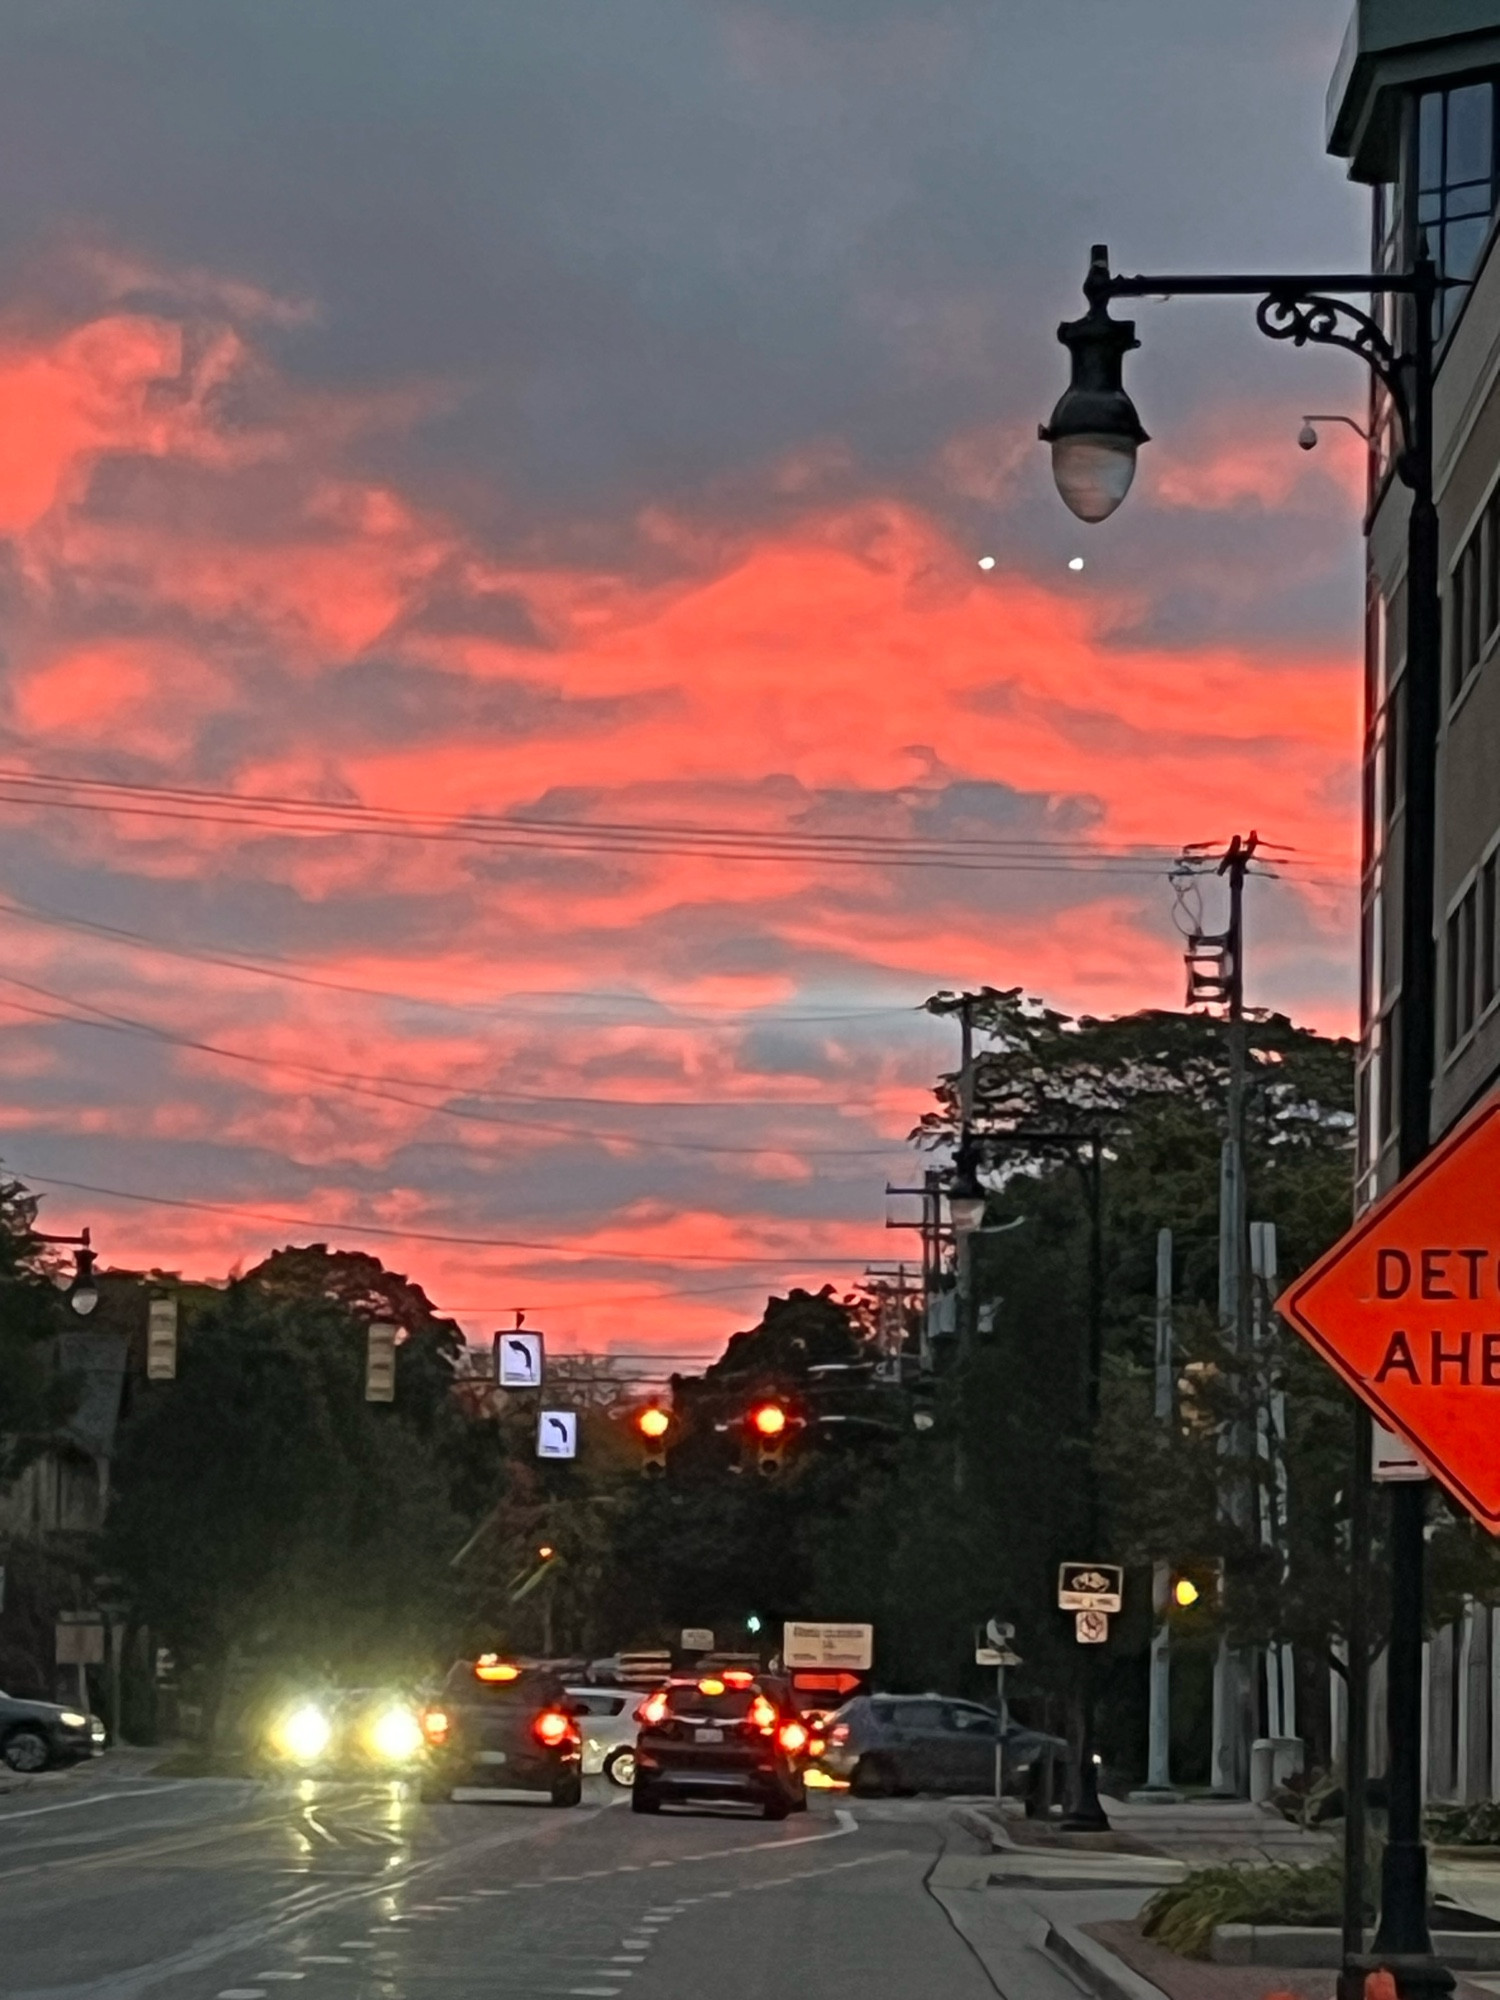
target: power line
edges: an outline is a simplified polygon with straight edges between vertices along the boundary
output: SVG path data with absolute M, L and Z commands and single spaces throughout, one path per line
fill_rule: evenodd
M 392 1104 L 459 1121 L 575 1139 L 595 1139 L 652 1150 L 752 1157 L 778 1152 L 794 1152 L 800 1157 L 887 1157 L 906 1142 L 895 1139 L 884 1145 L 853 1147 L 807 1147 L 796 1141 L 770 1140 L 758 1146 L 649 1136 L 591 1125 L 566 1124 L 469 1109 L 454 1104 L 426 1102 L 360 1079 L 354 1074 L 285 1057 L 261 1056 L 190 1037 L 99 1009 L 86 1002 L 66 1002 L 90 1010 L 84 1013 L 38 1008 L 16 1000 L 0 999 L 1 1006 L 33 1017 L 166 1044 L 257 1069 L 303 1076 L 346 1094 Z M 0 982 L 54 998 L 67 998 L 11 975 L 0 975 Z M 435 1084 L 419 1086 L 435 1090 L 447 1087 Z
M 862 1266 L 866 1259 L 810 1254 L 802 1258 L 771 1254 L 761 1257 L 737 1257 L 682 1251 L 647 1252 L 497 1236 L 475 1236 L 369 1224 L 297 1217 L 197 1199 L 153 1195 L 31 1172 L 18 1165 L 13 1171 L 22 1181 L 150 1206 L 224 1215 L 236 1220 L 263 1222 L 300 1232 L 317 1231 L 326 1235 L 355 1234 L 390 1240 L 424 1242 L 468 1248 L 529 1250 L 606 1262 L 635 1262 L 668 1266 L 685 1263 L 763 1270 Z
M 296 961 L 268 960 L 162 939 L 98 920 L 51 910 L 44 906 L 0 897 L 0 911 L 44 928 L 75 931 L 153 953 L 226 967 L 253 975 L 334 992 L 389 1001 L 401 1005 L 470 1015 L 476 1013 L 532 1021 L 539 1017 L 534 1009 L 497 1002 L 460 1002 L 434 996 L 421 996 L 331 979 L 296 970 Z M 612 1003 L 635 1009 L 672 1008 L 670 1018 L 647 1024 L 657 1029 L 731 1025 L 738 1021 L 762 1025 L 837 1023 L 903 1017 L 923 1018 L 920 1004 L 809 1013 L 787 1013 L 776 1007 L 687 1012 L 647 994 L 614 993 L 604 989 L 542 990 L 527 997 L 549 1006 L 559 1000 Z

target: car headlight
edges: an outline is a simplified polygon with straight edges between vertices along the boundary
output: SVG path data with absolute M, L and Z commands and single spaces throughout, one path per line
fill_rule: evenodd
M 417 1756 L 424 1744 L 423 1730 L 411 1709 L 394 1705 L 378 1715 L 370 1727 L 368 1737 L 371 1748 L 381 1759 L 394 1763 L 406 1762 Z
M 65 1726 L 73 1728 L 87 1727 L 88 1718 L 83 1714 L 70 1710 L 63 1710 L 60 1715 L 60 1722 Z
M 296 1761 L 303 1762 L 315 1760 L 327 1748 L 332 1734 L 331 1725 L 324 1711 L 309 1702 L 289 1712 L 279 1721 L 273 1732 L 273 1743 L 281 1753 Z

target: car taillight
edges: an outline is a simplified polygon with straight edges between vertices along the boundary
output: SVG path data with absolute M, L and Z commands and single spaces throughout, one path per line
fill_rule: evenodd
M 808 1749 L 809 1755 L 815 1758 L 823 1755 L 826 1748 L 826 1743 L 824 1739 L 817 1737 L 812 1737 L 809 1741 Z
M 782 1724 L 778 1734 L 778 1741 L 782 1749 L 792 1755 L 801 1752 L 808 1743 L 808 1732 L 802 1724 L 795 1720 L 790 1720 Z
M 639 1723 L 649 1726 L 657 1725 L 665 1719 L 667 1712 L 667 1699 L 664 1691 L 657 1691 L 648 1697 L 636 1710 L 635 1718 Z
M 534 1733 L 546 1747 L 556 1747 L 576 1733 L 570 1717 L 560 1711 L 550 1710 L 538 1714 L 533 1725 Z
M 843 1744 L 849 1739 L 849 1726 L 841 1723 L 836 1725 L 828 1732 L 828 1741 L 833 1744 Z
M 768 1735 L 773 1731 L 777 1722 L 777 1711 L 773 1703 L 762 1693 L 757 1693 L 749 1706 L 747 1718 L 752 1725 Z
M 450 1727 L 450 1721 L 447 1713 L 439 1709 L 432 1709 L 423 1712 L 420 1720 L 422 1732 L 427 1741 L 432 1744 L 439 1744 L 446 1741 Z

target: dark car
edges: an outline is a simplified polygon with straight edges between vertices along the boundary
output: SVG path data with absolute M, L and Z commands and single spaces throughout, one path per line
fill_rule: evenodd
M 581 1803 L 582 1738 L 563 1681 L 550 1672 L 483 1654 L 478 1660 L 457 1662 L 450 1670 L 438 1695 L 421 1709 L 420 1721 L 427 1748 L 418 1783 L 422 1798 L 445 1801 L 458 1789 L 545 1795 L 555 1807 L 571 1807 Z
M 104 1748 L 106 1732 L 103 1722 L 79 1709 L 49 1702 L 21 1699 L 0 1692 L 0 1757 L 12 1771 L 30 1773 L 88 1758 Z
M 980 1705 L 931 1694 L 918 1696 L 866 1695 L 847 1702 L 829 1721 L 819 1767 L 834 1779 L 847 1782 L 855 1793 L 867 1796 L 918 1791 L 994 1794 L 997 1748 L 1003 1748 L 1003 1782 L 1008 1791 L 1025 1785 L 1037 1760 L 1051 1754 L 1061 1770 L 1069 1753 L 1064 1740 L 1012 1723 L 1004 1730 L 995 1712 Z
M 758 1805 L 766 1819 L 781 1820 L 805 1802 L 797 1757 L 807 1740 L 805 1728 L 786 1704 L 777 1702 L 778 1684 L 744 1670 L 727 1670 L 722 1673 L 672 1678 L 639 1705 L 635 1780 L 631 1800 L 634 1812 L 657 1813 L 663 1804 L 734 1802 Z

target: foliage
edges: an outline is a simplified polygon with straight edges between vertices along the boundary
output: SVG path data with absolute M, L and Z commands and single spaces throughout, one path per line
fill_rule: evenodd
M 58 1295 L 50 1280 L 49 1252 L 35 1235 L 39 1199 L 16 1180 L 0 1180 L 0 1492 L 37 1455 L 66 1419 L 76 1400 L 76 1385 L 57 1372 L 49 1343 L 60 1327 Z
M 1179 1883 L 1159 1891 L 1145 1907 L 1140 1921 L 1143 1934 L 1170 1950 L 1189 1957 L 1208 1958 L 1214 1929 L 1224 1924 L 1272 1924 L 1305 1925 L 1338 1924 L 1341 1914 L 1342 1864 L 1334 1858 L 1308 1866 L 1280 1863 L 1250 1866 L 1226 1865 L 1193 1870 Z
M 441 1446 L 445 1415 L 402 1355 L 401 1398 L 389 1408 L 364 1402 L 365 1325 L 345 1305 L 312 1292 L 241 1279 L 190 1320 L 183 1333 L 178 1377 L 153 1388 L 124 1429 L 115 1468 L 116 1495 L 107 1528 L 106 1559 L 141 1617 L 187 1668 L 204 1671 L 212 1711 L 231 1663 L 271 1663 L 348 1677 L 426 1665 L 436 1637 L 453 1622 L 446 1558 L 462 1538 L 449 1501 Z
M 1447 1845 L 1488 1846 L 1500 1845 L 1500 1801 L 1486 1800 L 1471 1804 L 1443 1808 L 1427 1813 L 1427 1829 L 1429 1838 L 1434 1842 Z

